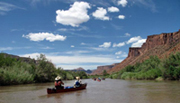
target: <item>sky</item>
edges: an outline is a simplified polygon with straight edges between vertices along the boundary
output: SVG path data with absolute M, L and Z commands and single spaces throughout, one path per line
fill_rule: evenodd
M 97 68 L 97 66 L 110 65 L 114 63 L 119 63 L 125 59 L 128 55 L 129 49 L 131 47 L 140 47 L 147 40 L 147 36 L 157 34 L 175 32 L 180 29 L 180 0 L 0 0 L 0 52 L 6 53 L 23 57 L 28 57 L 36 59 L 40 54 L 44 54 L 48 60 L 55 64 L 56 67 L 60 67 L 64 69 L 73 69 L 81 67 L 87 70 L 88 69 L 92 70 Z

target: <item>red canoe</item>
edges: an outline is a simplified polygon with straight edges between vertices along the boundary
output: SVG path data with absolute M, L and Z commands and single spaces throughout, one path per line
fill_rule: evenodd
M 83 84 L 82 83 L 81 87 L 74 88 L 66 89 L 59 89 L 51 88 L 47 88 L 47 92 L 48 94 L 57 93 L 66 92 L 75 91 L 79 90 L 86 89 L 87 83 Z

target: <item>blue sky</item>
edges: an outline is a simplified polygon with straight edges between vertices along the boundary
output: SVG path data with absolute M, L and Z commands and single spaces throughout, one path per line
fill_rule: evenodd
M 180 28 L 180 0 L 0 0 L 0 51 L 11 54 L 26 57 L 36 58 L 40 53 L 45 54 L 47 58 L 53 62 L 57 67 L 61 67 L 65 69 L 72 69 L 80 67 L 87 69 L 95 69 L 99 66 L 104 65 L 109 65 L 115 63 L 119 63 L 127 57 L 128 53 L 129 47 L 140 47 L 146 40 L 148 35 L 172 32 L 178 31 Z

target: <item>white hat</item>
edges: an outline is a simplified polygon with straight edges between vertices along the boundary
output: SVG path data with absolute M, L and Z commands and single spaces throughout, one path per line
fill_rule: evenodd
M 78 80 L 81 78 L 77 77 L 75 78 Z
M 56 80 L 60 80 L 61 78 L 62 77 L 58 76 L 54 79 Z

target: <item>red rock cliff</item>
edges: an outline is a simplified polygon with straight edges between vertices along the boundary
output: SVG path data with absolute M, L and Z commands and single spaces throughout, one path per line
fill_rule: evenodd
M 134 48 L 130 47 L 129 50 L 128 57 L 122 61 L 122 62 L 115 66 L 107 72 L 110 72 L 108 73 L 116 72 L 124 68 L 125 66 L 130 65 L 134 65 L 135 63 L 145 61 L 143 60 L 147 59 L 152 55 L 156 55 L 161 58 L 162 58 L 169 55 L 171 53 L 178 51 L 180 51 L 180 29 L 179 31 L 172 33 L 163 33 L 158 35 L 154 35 L 148 36 L 146 42 L 141 46 L 143 47 L 138 48 Z

